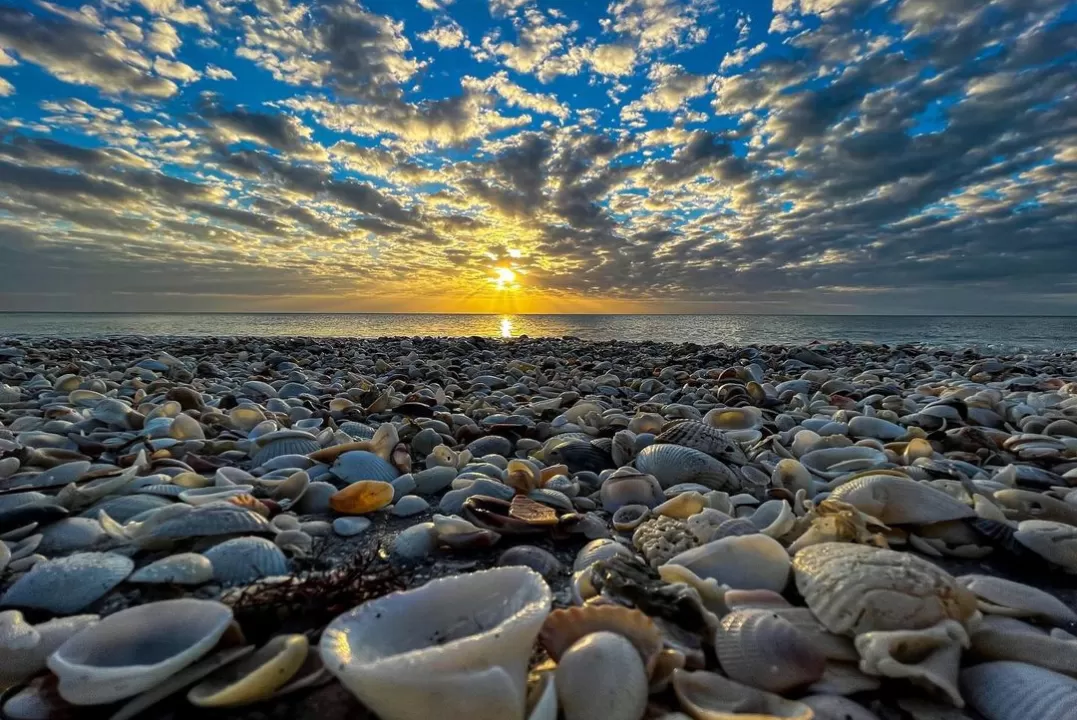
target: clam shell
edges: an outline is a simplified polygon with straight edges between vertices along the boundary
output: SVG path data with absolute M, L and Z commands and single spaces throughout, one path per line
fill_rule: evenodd
M 655 444 L 667 443 L 695 449 L 723 462 L 739 465 L 747 464 L 748 460 L 743 450 L 721 430 L 702 421 L 687 420 L 670 426 L 655 437 Z
M 663 645 L 663 635 L 652 619 L 638 610 L 614 605 L 593 605 L 555 610 L 547 617 L 539 634 L 539 640 L 552 659 L 557 661 L 578 641 L 592 633 L 607 631 L 623 636 L 631 642 L 638 652 L 649 674 Z
M 82 517 L 97 518 L 99 512 L 104 511 L 114 520 L 120 523 L 125 523 L 133 517 L 143 512 L 171 504 L 170 500 L 150 494 L 139 494 L 108 498 L 97 502 L 81 514 Z
M 1034 627 L 1013 619 L 989 616 L 972 633 L 971 645 L 976 657 L 988 660 L 1020 661 L 1070 675 L 1077 674 L 1077 645 L 1071 640 L 1052 637 Z
M 824 655 L 815 648 L 810 637 L 801 632 L 792 624 L 777 614 L 761 609 L 738 609 L 724 616 L 715 635 L 714 646 L 723 671 L 731 679 L 771 692 L 784 693 L 797 687 L 808 685 L 822 677 L 826 663 Z
M 813 713 L 809 706 L 735 682 L 715 673 L 703 671 L 692 672 L 678 669 L 673 672 L 673 688 L 682 708 L 695 720 L 775 720 L 812 720 Z
M 760 534 L 720 538 L 677 555 L 668 562 L 685 567 L 702 578 L 711 578 L 734 589 L 767 589 L 781 592 L 789 580 L 790 560 L 784 548 L 776 540 Z
M 698 483 L 713 489 L 735 492 L 740 486 L 739 480 L 734 472 L 722 462 L 702 452 L 684 446 L 668 444 L 655 444 L 644 448 L 637 456 L 635 461 L 637 469 L 656 478 L 664 489 L 682 483 Z
M 910 479 L 888 474 L 865 474 L 841 485 L 832 491 L 828 499 L 847 503 L 885 524 L 927 524 L 976 516 L 973 508 L 930 486 Z
M 196 553 L 182 553 L 169 556 L 138 569 L 128 578 L 128 582 L 136 583 L 159 584 L 167 583 L 182 585 L 198 585 L 210 581 L 214 575 L 212 562 L 204 556 Z
M 576 643 L 562 656 L 556 671 L 556 689 L 565 720 L 591 720 L 602 717 L 606 720 L 641 720 L 646 709 L 649 690 L 647 673 L 636 649 L 628 639 L 612 632 L 601 631 L 588 635 Z
M 275 636 L 262 648 L 234 663 L 223 668 L 212 676 L 191 688 L 187 695 L 188 700 L 194 705 L 202 707 L 230 707 L 248 704 L 268 698 L 279 688 L 286 684 L 299 669 L 306 659 L 309 645 L 306 636 L 299 634 Z
M 969 704 L 989 720 L 1070 720 L 1077 705 L 1077 680 L 1055 672 L 1023 663 L 1002 661 L 985 663 L 963 670 L 960 675 L 961 692 Z
M 88 518 L 77 517 L 62 519 L 45 527 L 42 531 L 42 540 L 38 548 L 41 553 L 47 556 L 68 553 L 73 551 L 88 550 L 105 540 L 106 535 L 100 523 L 96 520 Z
M 162 700 L 180 691 L 222 667 L 230 664 L 254 651 L 254 646 L 225 649 L 208 656 L 181 670 L 163 682 L 131 700 L 111 716 L 109 720 L 130 720 Z
M 1013 537 L 1019 544 L 1051 563 L 1059 566 L 1068 573 L 1077 573 L 1077 527 L 1056 522 L 1041 520 L 1025 520 L 1020 523 Z
M 392 465 L 375 453 L 362 450 L 357 450 L 344 453 L 337 458 L 330 471 L 333 475 L 346 483 L 352 483 L 363 480 L 376 480 L 388 483 L 400 475 L 399 471 Z
M 212 563 L 215 580 L 227 585 L 245 584 L 266 577 L 285 575 L 289 572 L 288 562 L 284 553 L 272 542 L 262 537 L 241 537 L 225 541 L 204 552 L 203 556 Z
M 68 639 L 100 619 L 97 615 L 79 615 L 59 618 L 32 626 L 25 621 L 21 612 L 14 610 L 0 612 L 0 657 L 3 661 L 0 665 L 0 687 L 7 687 L 19 683 L 46 668 L 46 658 Z
M 1077 613 L 1051 594 L 1031 586 L 994 576 L 971 574 L 956 577 L 958 582 L 977 596 L 979 608 L 987 613 L 1017 617 L 1030 617 L 1060 625 L 1069 624 L 1077 624 Z
M 884 452 L 870 447 L 854 445 L 846 447 L 834 448 L 826 448 L 809 451 L 799 458 L 802 465 L 817 476 L 828 479 L 834 479 L 846 474 L 882 466 L 889 461 Z
M 276 433 L 258 438 L 259 447 L 252 457 L 252 463 L 254 467 L 259 467 L 275 458 L 286 455 L 306 455 L 320 449 L 320 445 L 312 434 L 296 431 L 282 431 L 295 434 L 280 436 Z
M 875 630 L 923 629 L 947 619 L 966 621 L 976 612 L 975 597 L 947 573 L 928 561 L 910 554 L 846 543 L 821 543 L 800 550 L 792 560 L 797 587 L 812 612 L 831 632 L 842 634 L 859 634 Z
M 614 513 L 625 505 L 643 505 L 651 509 L 664 502 L 665 498 L 662 487 L 654 476 L 645 474 L 630 468 L 621 468 L 613 473 L 603 481 L 600 491 L 600 497 L 603 508 L 606 512 Z
M 135 564 L 129 558 L 113 553 L 77 553 L 66 557 L 37 563 L 31 570 L 14 582 L 0 600 L 0 607 L 20 607 L 46 610 L 57 614 L 68 615 L 78 612 L 103 596 L 129 576 Z
M 861 657 L 859 668 L 864 673 L 892 678 L 904 678 L 943 695 L 955 707 L 965 707 L 958 686 L 958 673 L 962 650 L 969 646 L 969 637 L 962 625 L 954 620 L 945 620 L 930 628 L 918 630 L 878 631 L 867 632 L 856 637 L 855 644 Z
M 140 693 L 158 684 L 206 654 L 218 641 L 232 622 L 232 609 L 218 602 L 186 598 L 149 603 L 115 613 L 68 640 L 48 660 L 48 667 L 59 679 L 59 692 L 64 699 L 77 705 L 105 704 Z
M 222 501 L 196 507 L 190 511 L 164 521 L 139 539 L 152 540 L 175 540 L 189 538 L 251 533 L 271 533 L 275 531 L 266 519 L 257 513 Z

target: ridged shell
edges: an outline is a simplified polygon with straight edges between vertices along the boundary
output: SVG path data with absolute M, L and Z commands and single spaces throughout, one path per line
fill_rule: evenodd
M 856 478 L 835 488 L 830 494 L 829 499 L 845 502 L 885 524 L 927 524 L 976 516 L 973 508 L 955 499 L 946 493 L 914 480 L 887 474 L 868 474 Z
M 1003 660 L 1024 662 L 1070 675 L 1077 674 L 1077 648 L 1073 640 L 1056 638 L 1048 635 L 1038 628 L 1011 618 L 988 616 L 972 633 L 972 649 L 976 657 L 986 660 Z
M 911 554 L 846 543 L 821 543 L 800 550 L 792 560 L 797 588 L 816 617 L 832 632 L 843 634 L 858 634 L 875 630 L 922 629 L 946 619 L 967 620 L 976 610 L 975 597 L 951 576 L 930 562 Z
M 628 639 L 635 647 L 649 672 L 663 646 L 663 635 L 652 619 L 638 610 L 614 605 L 593 605 L 555 610 L 548 616 L 539 634 L 539 640 L 552 659 L 557 660 L 579 640 L 592 633 L 606 631 L 615 633 Z
M 331 469 L 331 473 L 341 480 L 349 484 L 363 480 L 375 480 L 385 482 L 390 482 L 399 476 L 398 470 L 388 462 L 372 452 L 360 450 L 346 452 L 338 457 Z
M 252 463 L 255 468 L 261 466 L 275 458 L 286 455 L 306 455 L 321 448 L 314 436 L 291 436 L 272 439 L 260 445 L 252 457 Z
M 99 512 L 104 511 L 116 522 L 125 523 L 133 517 L 143 512 L 172 504 L 167 498 L 157 497 L 151 494 L 137 494 L 104 499 L 96 503 L 87 510 L 82 513 L 82 517 L 97 518 Z
M 822 677 L 827 659 L 814 646 L 810 638 L 777 614 L 760 609 L 739 609 L 725 615 L 715 636 L 714 644 L 719 661 L 725 674 L 732 679 L 770 692 L 781 693 L 812 683 Z
M 203 556 L 212 562 L 215 580 L 227 585 L 246 584 L 262 578 L 288 574 L 289 570 L 286 556 L 274 543 L 264 538 L 256 537 L 242 537 L 223 542 L 204 552 Z
M 695 449 L 723 462 L 744 465 L 749 461 L 743 450 L 721 430 L 706 423 L 692 420 L 688 420 L 672 425 L 657 435 L 654 442 L 658 444 L 666 443 Z
M 646 710 L 648 694 L 648 676 L 636 650 L 629 640 L 615 633 L 602 631 L 590 634 L 576 643 L 564 654 L 556 670 L 556 689 L 565 720 L 591 720 L 598 717 L 607 720 L 640 720 Z
M 143 539 L 180 539 L 224 535 L 254 533 L 273 533 L 274 529 L 265 518 L 254 512 L 223 502 L 198 506 L 189 512 L 165 521 L 150 531 Z
M 134 567 L 133 561 L 126 557 L 112 553 L 77 553 L 66 557 L 37 563 L 31 570 L 17 580 L 0 599 L 0 606 L 42 609 L 58 614 L 68 615 L 78 612 L 103 596 L 129 576 Z
M 637 469 L 656 478 L 664 489 L 682 483 L 698 483 L 713 489 L 734 492 L 739 490 L 740 484 L 736 474 L 722 462 L 700 451 L 678 445 L 666 444 L 656 444 L 644 448 L 637 456 L 635 461 Z
M 963 696 L 969 704 L 989 720 L 1072 720 L 1077 703 L 1077 680 L 1055 672 L 1023 663 L 1002 661 L 986 663 L 962 670 L 960 677 L 960 684 Z
M 691 672 L 679 669 L 673 672 L 673 687 L 682 708 L 696 720 L 813 720 L 813 711 L 804 704 L 741 684 L 712 672 L 700 671 Z
M 214 575 L 212 563 L 205 557 L 196 553 L 182 553 L 166 557 L 137 570 L 128 578 L 128 582 L 137 583 L 148 583 L 152 584 L 163 583 L 186 585 L 197 585 L 207 582 L 212 579 Z

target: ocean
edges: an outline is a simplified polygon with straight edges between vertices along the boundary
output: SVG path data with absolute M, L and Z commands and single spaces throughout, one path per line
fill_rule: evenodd
M 745 344 L 799 344 L 815 341 L 843 341 L 897 344 L 910 343 L 949 347 L 974 347 L 982 350 L 1035 351 L 1073 350 L 1077 344 L 1077 317 L 900 316 L 832 315 L 517 315 L 443 314 L 290 314 L 191 313 L 161 314 L 139 313 L 0 313 L 0 336 L 36 336 L 93 337 L 120 335 L 377 337 L 382 336 L 424 336 L 549 337 L 572 336 L 593 340 L 610 340 Z

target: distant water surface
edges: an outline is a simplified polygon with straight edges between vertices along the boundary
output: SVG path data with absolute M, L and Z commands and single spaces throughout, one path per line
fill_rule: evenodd
M 718 315 L 493 315 L 425 314 L 298 314 L 0 313 L 0 336 L 50 336 L 81 337 L 118 335 L 255 336 L 322 336 L 345 337 L 415 336 L 559 337 L 569 335 L 592 340 L 613 340 L 743 344 L 799 344 L 815 340 L 890 343 L 920 343 L 937 346 L 1029 351 L 1072 350 L 1077 346 L 1077 317 Z

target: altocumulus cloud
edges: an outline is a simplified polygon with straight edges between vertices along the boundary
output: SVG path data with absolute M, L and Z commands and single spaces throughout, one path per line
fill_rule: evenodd
M 47 2 L 0 5 L 0 303 L 2 309 L 503 309 L 490 277 L 493 264 L 512 265 L 522 280 L 512 308 L 770 312 L 1071 312 L 1077 305 L 1077 10 L 1069 0 L 761 0 L 729 6 L 704 0 L 613 0 L 606 5 L 525 0 L 391 2 L 258 0 L 92 0 L 77 7 Z

